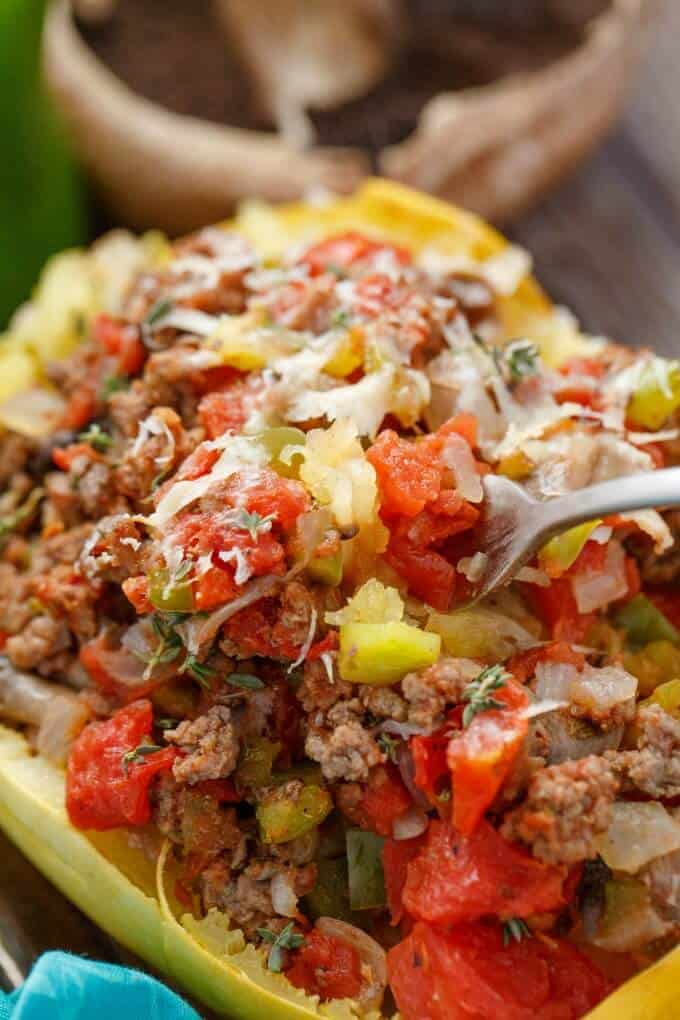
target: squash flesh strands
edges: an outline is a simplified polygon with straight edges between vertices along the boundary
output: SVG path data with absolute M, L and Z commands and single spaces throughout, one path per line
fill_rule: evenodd
M 161 853 L 156 873 L 142 852 L 128 846 L 125 832 L 85 834 L 70 827 L 64 805 L 64 775 L 55 765 L 32 755 L 22 735 L 0 725 L 0 826 L 46 876 L 99 925 L 161 972 L 169 975 L 216 1012 L 247 1018 L 270 1016 L 275 1020 L 322 1017 L 344 1020 L 359 1016 L 358 1007 L 348 1000 L 322 1004 L 265 968 L 263 957 L 237 930 L 228 930 L 228 920 L 212 910 L 201 922 L 184 913 L 169 891 L 167 848 Z M 243 208 L 235 225 L 265 258 L 273 258 L 294 241 L 306 243 L 330 233 L 356 229 L 406 245 L 416 252 L 427 248 L 485 263 L 508 248 L 505 239 L 473 216 L 399 186 L 376 180 L 366 184 L 356 196 L 316 206 L 297 204 L 271 209 L 254 203 Z M 54 316 L 64 324 L 73 310 L 87 317 L 105 304 L 95 273 L 88 265 L 88 289 L 63 287 L 59 296 L 43 282 L 31 315 L 18 320 L 0 352 L 0 423 L 36 435 L 49 432 L 44 364 L 66 354 L 78 340 L 61 327 L 52 338 L 39 328 L 41 318 Z M 499 312 L 505 336 L 531 336 L 549 365 L 592 351 L 592 343 L 580 334 L 573 321 L 556 311 L 533 279 L 527 274 L 511 296 L 499 296 Z M 590 1020 L 658 1020 L 674 1014 L 680 950 L 676 949 L 621 987 L 589 1014 Z M 161 238 L 147 237 L 142 259 L 137 247 L 129 247 L 130 262 L 161 265 L 168 252 Z M 650 378 L 645 375 L 634 407 L 641 426 L 649 422 Z M 37 389 L 36 406 L 45 413 L 45 420 L 31 420 L 31 399 L 16 402 L 15 395 Z M 676 404 L 675 376 L 663 396 Z M 363 1014 L 378 1020 L 378 1013 Z

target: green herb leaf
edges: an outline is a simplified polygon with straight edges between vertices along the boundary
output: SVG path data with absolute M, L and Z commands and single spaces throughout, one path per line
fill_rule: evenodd
M 519 942 L 528 937 L 533 936 L 525 921 L 520 918 L 514 917 L 506 921 L 503 926 L 503 945 L 507 947 L 513 940 Z
M 399 748 L 402 742 L 399 738 L 396 738 L 390 734 L 382 731 L 377 738 L 378 745 L 389 760 L 395 764 L 397 761 Z
M 21 525 L 27 522 L 32 518 L 45 494 L 44 488 L 34 488 L 23 504 L 11 513 L 1 518 L 0 519 L 0 541 L 16 531 Z
M 122 765 L 124 773 L 127 777 L 130 765 L 143 762 L 147 756 L 164 749 L 160 746 L 149 742 L 147 743 L 142 743 L 134 749 L 123 754 L 122 759 Z
M 229 684 L 246 689 L 254 690 L 264 688 L 265 684 L 260 678 L 252 674 L 244 673 L 231 673 L 226 679 Z
M 518 382 L 537 373 L 539 365 L 539 351 L 536 345 L 527 340 L 522 339 L 513 342 L 505 348 L 505 359 L 512 381 Z
M 181 638 L 174 629 L 183 618 L 183 614 L 170 614 L 154 614 L 151 618 L 151 624 L 154 632 L 158 638 L 158 643 L 154 651 L 148 654 L 134 651 L 133 654 L 142 661 L 146 663 L 144 674 L 145 679 L 151 676 L 156 666 L 174 661 L 179 654 L 183 646 Z
M 475 680 L 468 684 L 463 692 L 462 699 L 467 702 L 463 715 L 463 727 L 467 728 L 478 713 L 494 709 L 503 709 L 506 705 L 491 696 L 493 691 L 503 688 L 511 675 L 505 671 L 502 665 L 495 665 L 484 669 Z
M 297 949 L 304 945 L 305 941 L 304 936 L 293 931 L 293 922 L 291 921 L 277 934 L 266 928 L 257 928 L 257 932 L 263 940 L 271 946 L 268 955 L 267 965 L 269 970 L 280 974 L 285 961 L 284 951 Z
M 174 729 L 180 724 L 180 720 L 173 718 L 166 717 L 156 720 L 155 725 L 163 731 L 168 730 Z
M 234 522 L 237 528 L 247 531 L 255 542 L 259 533 L 271 530 L 272 523 L 275 518 L 275 514 L 270 514 L 263 517 L 257 512 L 250 512 L 243 508 L 239 510 Z
M 100 397 L 106 401 L 113 393 L 127 389 L 129 385 L 129 379 L 124 376 L 111 375 L 105 378 L 102 384 Z
M 216 675 L 216 670 L 212 667 L 198 660 L 195 655 L 189 653 L 179 671 L 181 674 L 188 673 L 203 687 L 208 690 L 212 689 L 210 679 Z
M 87 444 L 97 451 L 103 453 L 107 451 L 111 446 L 113 441 L 112 437 L 106 432 L 102 430 L 98 424 L 94 423 L 85 431 L 80 433 L 78 437 L 79 441 Z
M 147 314 L 144 320 L 144 325 L 150 327 L 154 327 L 174 309 L 174 305 L 173 301 L 167 298 L 161 298 L 154 304 Z
M 347 328 L 349 321 L 349 314 L 346 310 L 340 309 L 336 309 L 331 316 L 330 323 L 331 328 L 338 329 L 342 329 Z

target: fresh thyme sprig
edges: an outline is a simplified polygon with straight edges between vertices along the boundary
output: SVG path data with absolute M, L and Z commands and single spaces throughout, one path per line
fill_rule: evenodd
M 79 441 L 89 445 L 98 452 L 105 453 L 111 446 L 113 442 L 112 437 L 97 424 L 93 422 L 86 431 L 80 433 L 78 437 Z
M 257 932 L 264 941 L 270 945 L 267 962 L 268 969 L 273 972 L 280 973 L 285 961 L 284 951 L 300 948 L 305 942 L 304 936 L 293 931 L 293 922 L 289 922 L 278 935 L 266 928 L 257 928 Z
M 399 739 L 386 732 L 381 732 L 378 736 L 376 742 L 386 756 L 389 761 L 396 763 L 398 758 L 398 752 L 401 742 Z
M 493 692 L 503 688 L 510 676 L 500 664 L 484 668 L 476 679 L 468 684 L 463 692 L 462 699 L 467 703 L 463 713 L 463 727 L 467 728 L 479 713 L 494 709 L 503 709 L 505 705 L 492 696 Z
M 168 298 L 161 298 L 151 307 L 144 320 L 144 325 L 151 328 L 155 327 L 163 319 L 174 309 L 174 303 Z
M 142 743 L 134 749 L 124 753 L 121 760 L 124 774 L 128 776 L 130 765 L 144 762 L 146 757 L 154 753 L 163 749 L 161 746 L 149 742 L 147 743 Z
M 211 690 L 212 686 L 210 680 L 215 676 L 217 671 L 212 667 L 207 664 L 202 662 L 193 654 L 189 653 L 186 658 L 179 671 L 182 674 L 188 674 L 199 683 L 200 686 L 207 690 Z
M 537 374 L 539 361 L 539 351 L 535 344 L 525 339 L 519 339 L 509 344 L 505 349 L 505 359 L 512 382 L 518 382 L 525 378 Z
M 145 678 L 151 676 L 155 668 L 159 665 L 175 661 L 183 646 L 182 639 L 175 629 L 177 625 L 183 618 L 183 614 L 171 614 L 154 614 L 151 618 L 151 623 L 154 633 L 158 637 L 158 642 L 154 650 L 148 653 L 133 651 L 134 655 L 147 665 L 144 674 Z
M 233 673 L 226 677 L 227 682 L 231 685 L 251 690 L 262 689 L 265 685 L 263 681 L 258 677 L 252 674 L 244 673 Z
M 263 516 L 256 512 L 250 512 L 244 508 L 240 508 L 234 520 L 236 527 L 249 533 L 253 541 L 257 541 L 258 535 L 262 532 L 269 531 L 275 518 L 274 514 Z

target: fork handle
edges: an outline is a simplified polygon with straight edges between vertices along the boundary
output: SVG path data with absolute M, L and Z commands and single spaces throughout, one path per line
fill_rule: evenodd
M 572 526 L 612 514 L 644 509 L 680 507 L 680 467 L 634 474 L 607 481 L 569 493 L 546 503 L 541 523 L 552 532 L 562 531 Z

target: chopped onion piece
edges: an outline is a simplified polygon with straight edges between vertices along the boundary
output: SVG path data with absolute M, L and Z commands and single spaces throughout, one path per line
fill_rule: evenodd
M 295 892 L 291 877 L 290 875 L 284 872 L 279 872 L 272 878 L 270 887 L 273 910 L 278 914 L 285 917 L 293 918 L 297 916 L 297 910 L 298 898 Z
M 454 476 L 457 490 L 463 498 L 472 503 L 478 503 L 482 501 L 484 495 L 480 477 L 477 471 L 474 457 L 470 447 L 464 438 L 456 433 L 452 433 L 446 438 L 441 456 L 442 461 L 452 472 Z
M 637 678 L 621 668 L 615 667 L 596 668 L 587 665 L 581 673 L 577 673 L 570 685 L 570 696 L 573 703 L 587 710 L 592 717 L 604 717 L 616 706 L 632 700 L 636 695 L 638 683 Z
M 525 718 L 530 719 L 556 711 L 568 707 L 568 702 L 563 700 L 549 699 L 544 699 L 531 705 L 525 710 L 523 714 Z
M 473 583 L 477 581 L 483 576 L 488 560 L 488 556 L 481 552 L 477 552 L 471 557 L 465 557 L 459 560 L 456 568 L 458 572 L 465 576 L 467 580 Z
M 658 802 L 618 802 L 613 805 L 612 820 L 606 832 L 597 838 L 599 852 L 607 865 L 613 870 L 635 874 L 650 861 L 680 848 L 680 823 Z
M 572 578 L 572 588 L 579 612 L 585 614 L 604 607 L 624 596 L 628 591 L 628 581 L 625 568 L 625 554 L 621 545 L 617 542 L 612 542 L 607 549 L 607 556 L 603 569 L 597 572 L 587 571 Z
M 521 581 L 543 587 L 549 587 L 551 582 L 547 574 L 542 570 L 528 566 L 523 566 L 515 576 L 516 580 Z
M 393 823 L 393 836 L 395 840 L 400 841 L 414 838 L 422 834 L 427 829 L 428 823 L 428 818 L 424 811 L 413 804 L 407 811 L 396 819 Z

